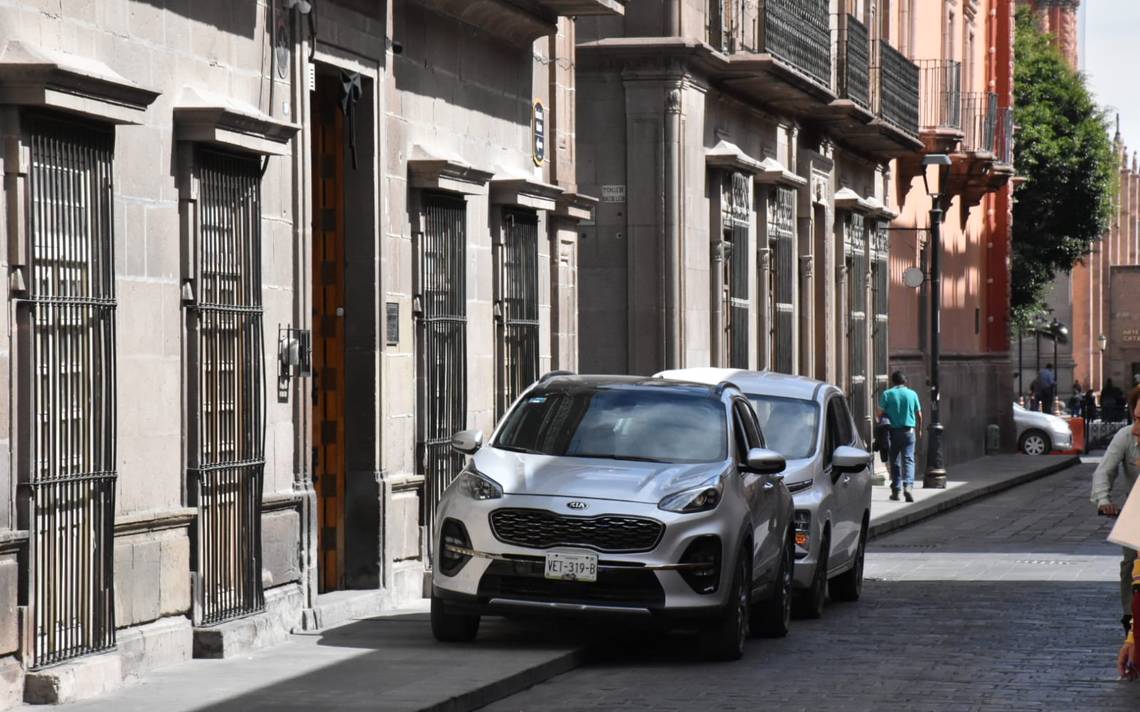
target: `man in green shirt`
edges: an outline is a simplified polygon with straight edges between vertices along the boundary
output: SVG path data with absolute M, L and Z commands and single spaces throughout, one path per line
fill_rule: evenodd
M 892 387 L 881 394 L 879 402 L 881 418 L 884 414 L 890 422 L 889 457 L 891 472 L 891 500 L 898 501 L 901 488 L 907 502 L 914 502 L 912 491 L 915 473 L 915 443 L 922 426 L 922 416 L 920 403 L 917 393 L 908 387 L 906 378 L 901 371 L 896 371 L 891 375 Z

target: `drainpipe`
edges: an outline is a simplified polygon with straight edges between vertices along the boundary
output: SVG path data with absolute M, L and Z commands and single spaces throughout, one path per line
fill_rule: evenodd
M 680 180 L 681 88 L 679 83 L 668 87 L 665 98 L 664 137 L 664 195 L 663 308 L 664 368 L 669 369 L 681 367 L 681 313 L 679 301 L 681 275 L 679 265 L 681 231 L 679 218 Z M 676 7 L 675 1 L 669 7 Z

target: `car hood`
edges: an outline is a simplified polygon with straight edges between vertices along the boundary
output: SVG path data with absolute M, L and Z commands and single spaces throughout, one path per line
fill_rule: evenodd
M 621 460 L 551 456 L 518 453 L 486 447 L 474 456 L 475 467 L 483 474 L 499 483 L 505 494 L 574 497 L 631 501 L 655 504 L 667 495 L 693 487 L 728 469 L 728 462 L 687 464 L 655 463 Z
M 1054 429 L 1069 429 L 1069 423 L 1062 418 L 1049 414 L 1025 410 L 1014 409 L 1014 419 L 1019 425 L 1026 426 L 1033 426 Z

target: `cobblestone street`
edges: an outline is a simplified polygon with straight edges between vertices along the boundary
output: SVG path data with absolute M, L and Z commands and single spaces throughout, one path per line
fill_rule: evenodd
M 1093 465 L 1084 464 L 971 505 L 873 542 L 869 549 L 866 584 L 861 602 L 830 606 L 820 621 L 795 621 L 788 639 L 752 641 L 743 661 L 731 664 L 697 663 L 685 638 L 631 642 L 608 650 L 589 665 L 486 708 L 495 711 L 611 709 L 632 710 L 946 710 L 1136 710 L 1140 704 L 1140 685 L 1119 682 L 1113 668 L 1120 641 L 1117 549 L 1104 541 L 1112 522 L 1096 516 L 1087 498 Z

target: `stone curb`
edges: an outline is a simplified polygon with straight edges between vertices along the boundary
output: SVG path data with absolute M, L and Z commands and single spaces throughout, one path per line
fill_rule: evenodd
M 497 701 L 511 696 L 579 667 L 586 660 L 586 648 L 582 647 L 570 651 L 553 659 L 498 680 L 491 681 L 484 685 L 462 693 L 449 699 L 420 708 L 418 712 L 471 712 Z
M 988 495 L 1004 491 L 1015 487 L 1056 473 L 1074 466 L 1080 463 L 1080 456 L 1069 457 L 1057 457 L 1056 461 L 1034 470 L 1005 479 L 974 487 L 967 486 L 950 496 L 935 498 L 916 503 L 914 507 L 886 517 L 884 521 L 871 524 L 868 534 L 870 540 L 912 525 L 934 516 L 959 507 Z

